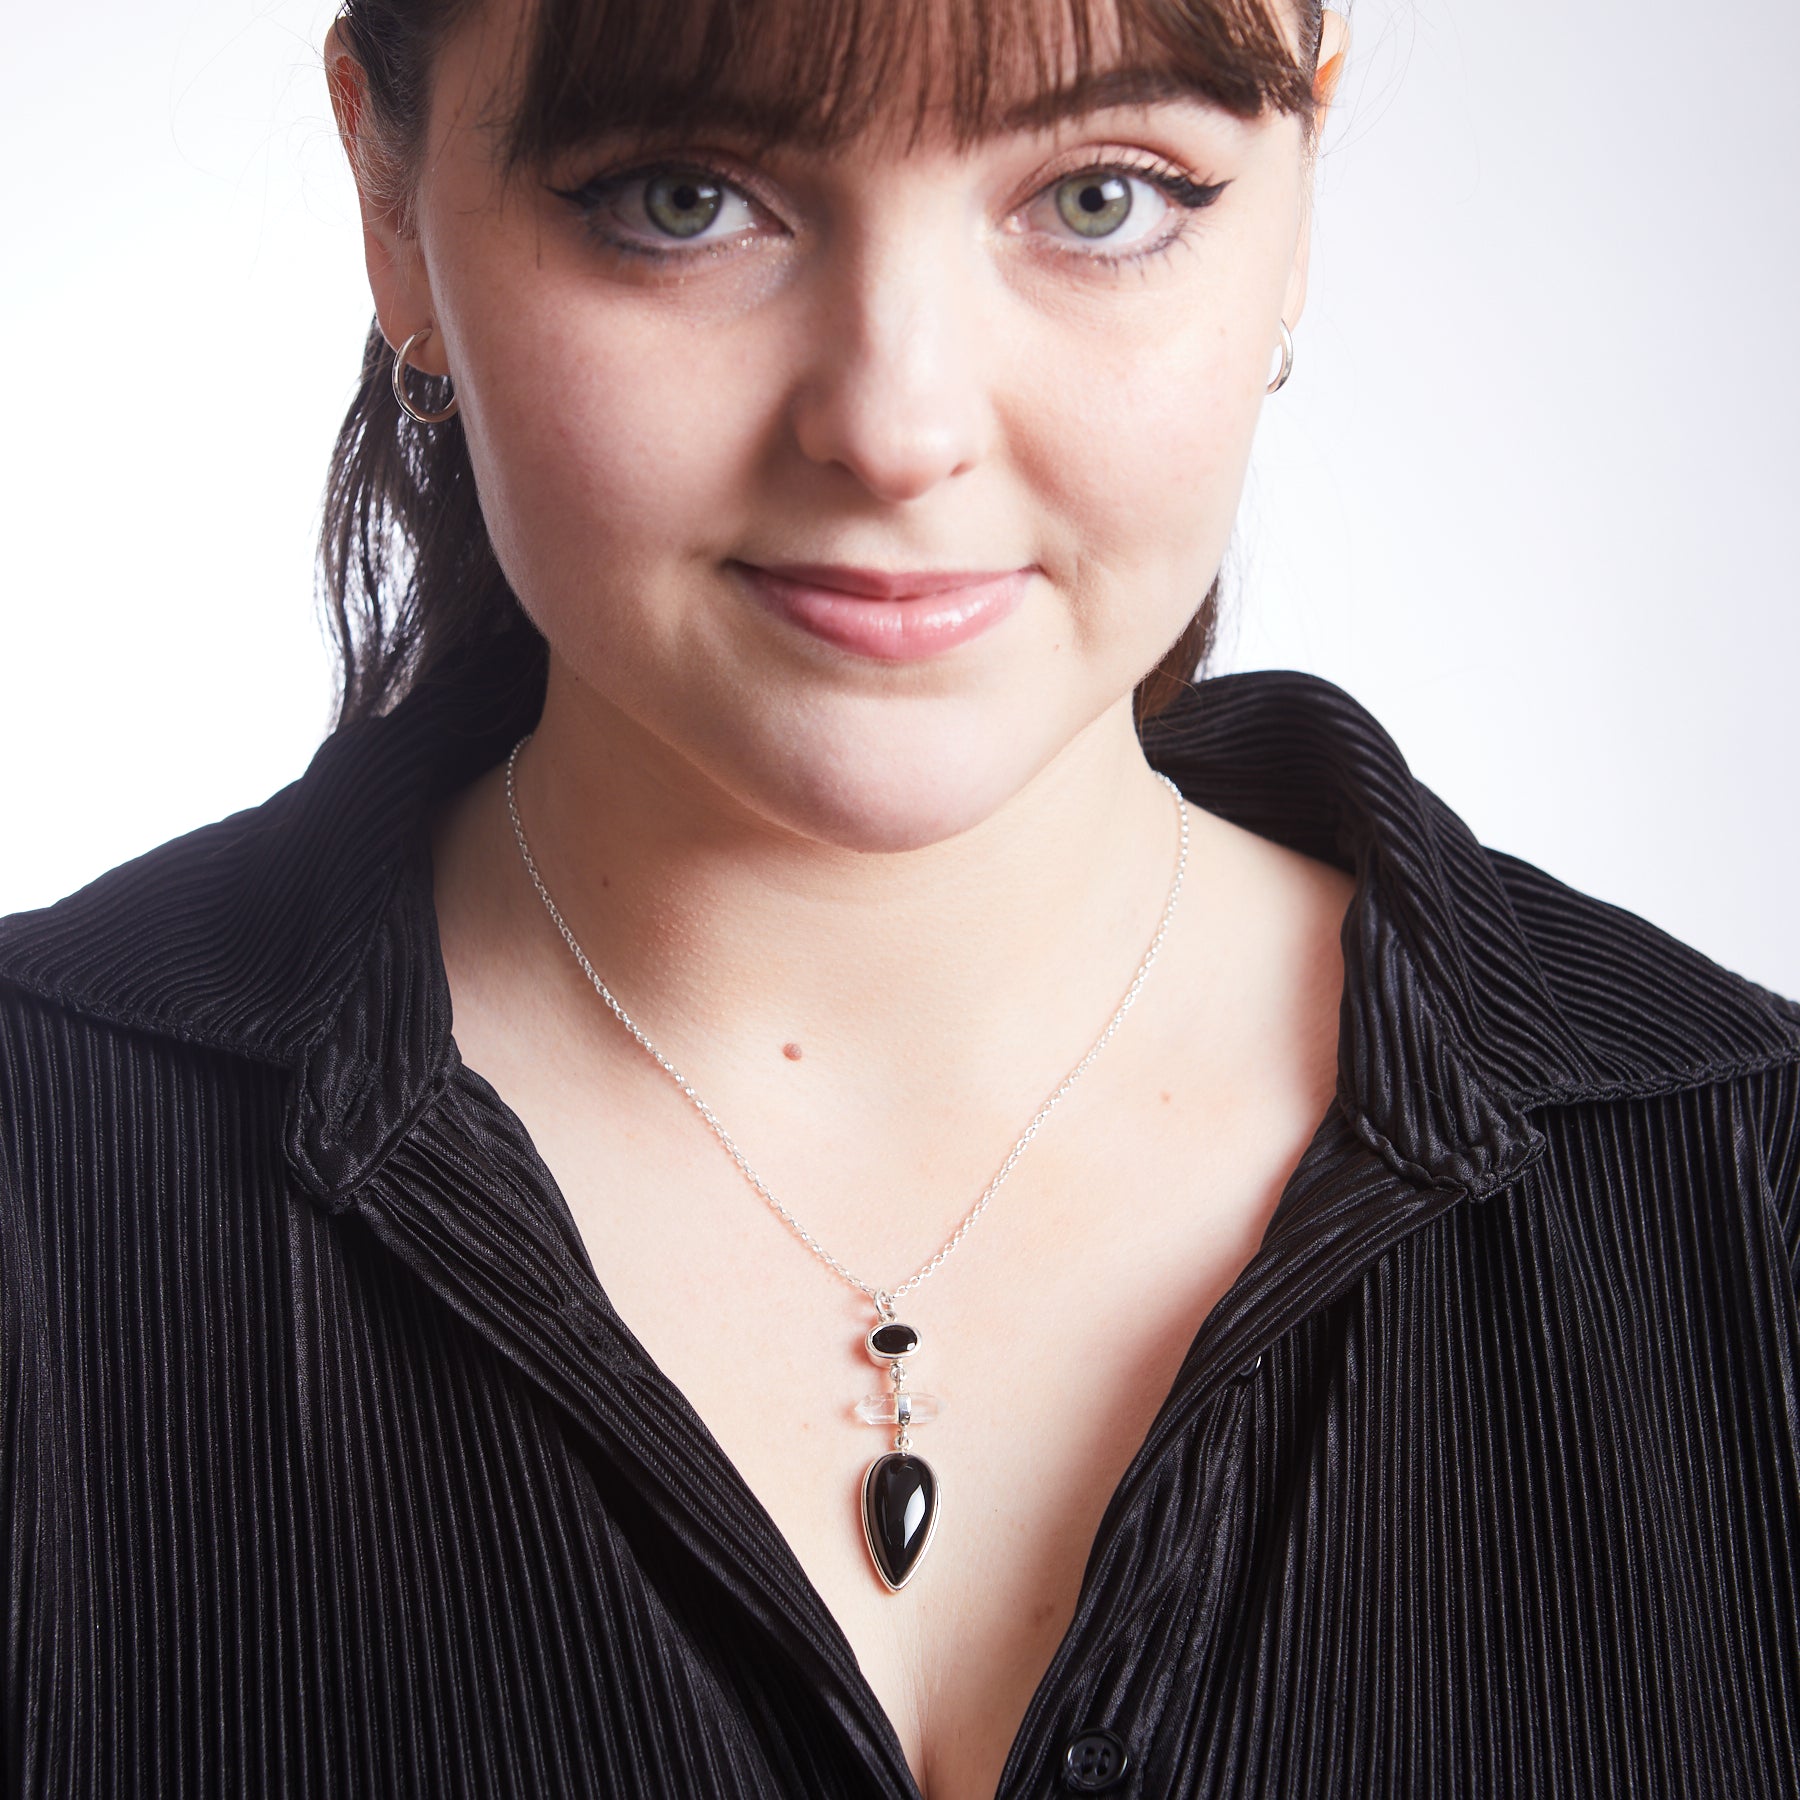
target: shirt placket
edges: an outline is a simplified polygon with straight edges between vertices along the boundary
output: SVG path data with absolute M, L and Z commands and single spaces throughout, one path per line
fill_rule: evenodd
M 1457 1183 L 1417 1181 L 1398 1174 L 1360 1140 L 1335 1106 L 1293 1173 L 1258 1250 L 1203 1322 L 1163 1406 L 1113 1496 L 1096 1534 L 1073 1621 L 1025 1716 L 996 1797 L 1012 1800 L 1068 1791 L 1064 1775 L 1102 1738 L 1119 1743 L 1118 1778 L 1105 1789 L 1123 1796 L 1169 1793 L 1169 1766 L 1193 1747 L 1158 1743 L 1158 1724 L 1168 1699 L 1167 1668 L 1182 1659 L 1192 1673 L 1237 1642 L 1231 1618 L 1216 1615 L 1243 1586 L 1235 1578 L 1249 1533 L 1237 1503 L 1256 1419 L 1269 1413 L 1253 1404 L 1255 1384 L 1276 1378 L 1263 1363 L 1281 1341 L 1350 1291 L 1405 1238 L 1434 1226 L 1471 1196 Z M 1174 1582 L 1200 1595 L 1200 1613 L 1166 1657 L 1152 1651 Z M 1185 1470 L 1185 1508 L 1146 1505 L 1171 1464 Z M 1150 1518 L 1161 1518 L 1160 1541 L 1143 1529 Z

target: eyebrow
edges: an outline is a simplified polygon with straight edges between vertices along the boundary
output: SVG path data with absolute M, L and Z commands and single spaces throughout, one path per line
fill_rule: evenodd
M 1095 71 L 1074 84 L 1037 95 L 1004 111 L 990 130 L 1000 132 L 1041 129 L 1109 108 L 1195 101 L 1230 111 L 1223 95 L 1210 89 L 1201 78 L 1160 68 L 1132 67 Z
M 1212 88 L 1201 74 L 1182 74 L 1166 68 L 1124 67 L 1093 72 L 1068 85 L 1041 93 L 994 111 L 971 135 L 975 141 L 989 141 L 1010 133 L 1040 131 L 1107 109 L 1175 103 L 1199 104 L 1234 117 L 1242 117 L 1240 96 Z M 783 144 L 804 145 L 812 134 L 793 125 L 791 102 L 726 91 L 683 107 L 681 94 L 672 90 L 643 109 L 648 115 L 597 133 L 600 138 L 618 134 L 646 144 L 680 140 L 698 131 L 716 131 L 771 147 Z

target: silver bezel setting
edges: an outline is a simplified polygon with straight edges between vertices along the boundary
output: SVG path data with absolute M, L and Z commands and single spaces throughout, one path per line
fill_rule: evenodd
M 867 1467 L 862 1484 L 860 1512 L 866 1544 L 872 1565 L 878 1577 L 890 1592 L 899 1592 L 912 1578 L 924 1561 L 934 1538 L 942 1508 L 942 1491 L 934 1469 L 926 1459 L 910 1452 L 889 1451 L 874 1459 Z M 933 1501 L 925 1539 L 910 1567 L 898 1583 L 889 1580 L 874 1545 L 869 1518 L 869 1489 L 876 1469 L 890 1457 L 903 1454 L 922 1464 L 931 1476 Z

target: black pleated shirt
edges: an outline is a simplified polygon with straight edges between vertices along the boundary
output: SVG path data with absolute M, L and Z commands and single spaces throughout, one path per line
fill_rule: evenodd
M 160 848 L 53 907 L 0 922 L 0 1779 L 10 1796 L 670 1796 L 688 1800 L 917 1799 L 900 1745 L 835 1621 L 736 1467 L 615 1313 L 564 1201 L 503 1098 L 459 1062 L 433 912 L 427 822 L 436 802 L 498 759 L 531 719 L 421 693 L 326 742 L 302 778 L 263 805 Z M 1074 1618 L 1023 1719 L 999 1793 L 1024 1796 L 1785 1796 L 1800 1794 L 1800 1313 L 1800 1007 L 1470 835 L 1353 699 L 1314 677 L 1261 672 L 1209 679 L 1145 730 L 1146 752 L 1198 806 L 1351 872 L 1337 1093 L 1245 1269 L 1210 1312 L 1097 1529 Z

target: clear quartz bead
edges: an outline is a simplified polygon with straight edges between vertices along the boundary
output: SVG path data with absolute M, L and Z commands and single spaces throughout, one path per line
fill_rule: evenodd
M 871 1424 L 894 1424 L 927 1422 L 938 1417 L 938 1401 L 932 1395 L 902 1390 L 866 1396 L 856 1407 L 856 1415 L 861 1421 Z

